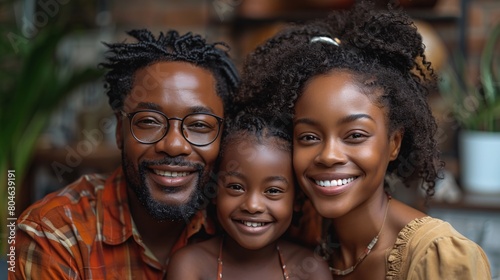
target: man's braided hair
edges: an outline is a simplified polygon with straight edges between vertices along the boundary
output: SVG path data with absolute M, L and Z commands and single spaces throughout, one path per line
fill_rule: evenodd
M 109 103 L 114 111 L 123 108 L 124 98 L 131 92 L 135 73 L 139 70 L 158 62 L 187 62 L 210 71 L 214 76 L 217 86 L 216 91 L 227 107 L 229 99 L 235 92 L 239 83 L 239 76 L 236 68 L 228 55 L 229 47 L 225 44 L 220 42 L 214 43 L 207 43 L 205 39 L 198 35 L 187 33 L 181 36 L 177 31 L 172 30 L 165 33 L 161 32 L 157 38 L 147 29 L 129 31 L 127 34 L 135 38 L 138 42 L 130 43 L 105 43 L 109 50 L 106 57 L 107 61 L 99 65 L 109 70 L 105 77 L 107 92 Z

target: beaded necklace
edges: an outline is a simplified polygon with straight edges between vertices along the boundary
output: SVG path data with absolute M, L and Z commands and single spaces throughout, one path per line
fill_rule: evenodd
M 329 268 L 332 273 L 337 276 L 344 276 L 349 274 L 353 272 L 358 265 L 368 256 L 378 241 L 380 235 L 384 227 L 389 207 L 389 205 L 391 201 L 391 197 L 389 195 L 388 199 L 389 198 L 386 208 L 382 225 L 378 233 L 377 234 L 371 241 L 366 248 L 362 255 L 359 257 L 354 265 L 346 269 L 342 270 L 334 268 L 330 266 Z

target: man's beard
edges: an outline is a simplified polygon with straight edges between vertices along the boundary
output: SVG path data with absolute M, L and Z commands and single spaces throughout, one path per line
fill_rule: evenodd
M 122 162 L 124 170 L 125 179 L 128 186 L 133 190 L 141 204 L 152 217 L 159 221 L 184 221 L 188 222 L 191 217 L 199 210 L 206 205 L 205 200 L 206 199 L 203 195 L 202 188 L 208 176 L 204 174 L 204 165 L 200 164 L 195 164 L 188 162 L 181 158 L 167 158 L 157 161 L 143 161 L 139 163 L 138 170 L 136 171 L 131 161 L 127 159 L 124 151 L 122 149 Z M 198 171 L 197 185 L 187 202 L 177 205 L 164 204 L 153 199 L 146 182 L 146 174 L 149 172 L 147 167 L 152 165 L 167 165 L 188 166 L 193 167 Z

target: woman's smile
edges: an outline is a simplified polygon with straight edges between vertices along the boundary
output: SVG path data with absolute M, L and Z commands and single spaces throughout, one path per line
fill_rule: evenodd
M 378 104 L 375 97 L 361 91 L 359 85 L 350 74 L 343 72 L 333 72 L 318 77 L 312 78 L 304 89 L 302 96 L 298 99 L 295 105 L 294 126 L 294 144 L 293 155 L 294 167 L 299 183 L 321 215 L 325 217 L 337 217 L 346 213 L 372 196 L 379 188 L 383 182 L 388 163 L 396 157 L 399 150 L 398 138 L 395 138 L 388 132 L 386 110 Z M 350 203 L 332 203 L 331 199 L 338 196 L 347 197 Z

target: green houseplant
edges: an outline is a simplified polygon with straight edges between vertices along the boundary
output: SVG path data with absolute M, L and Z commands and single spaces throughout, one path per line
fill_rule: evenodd
M 457 70 L 443 72 L 440 84 L 440 92 L 451 107 L 452 112 L 460 127 L 459 139 L 459 157 L 461 184 L 466 191 L 485 194 L 500 194 L 500 88 L 500 53 L 498 49 L 500 38 L 500 23 L 491 32 L 481 53 L 479 68 L 479 81 L 471 82 L 466 70 L 464 58 L 457 60 Z
M 495 49 L 500 36 L 500 25 L 497 25 L 491 33 L 481 54 L 480 63 L 480 79 L 479 83 L 467 82 L 471 79 L 467 76 L 464 59 L 457 59 L 458 70 L 443 72 L 440 87 L 441 92 L 453 105 L 452 110 L 457 120 L 463 128 L 468 130 L 500 132 L 500 68 L 499 57 L 495 57 Z
M 0 36 L 0 67 L 2 74 L 0 78 L 0 135 L 0 185 L 0 220 L 9 222 L 21 215 L 20 210 L 16 208 L 15 201 L 25 194 L 22 189 L 24 179 L 28 176 L 27 171 L 34 153 L 39 135 L 42 133 L 50 118 L 52 113 L 67 96 L 75 89 L 85 83 L 96 81 L 103 73 L 96 67 L 64 71 L 60 62 L 56 59 L 55 54 L 60 41 L 69 34 L 76 31 L 53 24 L 47 24 L 32 38 L 21 37 L 21 30 L 2 27 L 2 34 L 10 34 L 10 36 Z M 0 251 L 3 255 L 9 247 L 9 237 L 11 233 L 9 228 L 2 226 L 0 230 Z M 12 37 L 20 40 L 17 45 L 13 45 Z

